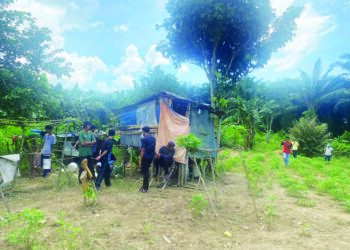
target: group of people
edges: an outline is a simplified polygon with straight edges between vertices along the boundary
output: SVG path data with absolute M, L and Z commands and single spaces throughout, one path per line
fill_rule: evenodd
M 114 139 L 116 132 L 112 129 L 108 130 L 107 138 L 103 141 L 99 140 L 94 132 L 95 128 L 90 122 L 87 121 L 83 123 L 83 129 L 79 134 L 79 138 L 77 144 L 79 152 L 79 170 L 78 179 L 81 184 L 81 175 L 84 170 L 81 165 L 82 161 L 86 159 L 87 161 L 87 165 L 92 175 L 95 182 L 96 189 L 100 190 L 103 179 L 107 188 L 111 185 L 110 177 L 113 169 L 113 164 L 116 159 L 113 153 L 113 145 L 117 143 Z M 151 165 L 154 164 L 154 172 L 153 177 L 157 177 L 160 172 L 160 168 L 163 168 L 165 177 L 169 178 L 169 169 L 173 163 L 175 152 L 175 144 L 172 140 L 165 146 L 160 147 L 158 154 L 156 151 L 156 139 L 150 133 L 150 128 L 146 126 L 142 128 L 141 151 L 139 164 L 143 178 L 143 184 L 139 191 L 144 193 L 148 192 Z M 51 159 L 53 146 L 56 144 L 56 137 L 52 132 L 54 128 L 50 125 L 45 126 L 45 134 L 43 138 L 43 144 L 41 154 L 41 165 L 43 169 L 43 177 L 46 177 L 51 170 Z M 96 178 L 95 165 L 98 174 Z
M 293 158 L 297 158 L 299 145 L 298 141 L 295 139 L 291 141 L 290 139 L 291 138 L 287 136 L 283 142 L 281 143 L 283 155 L 284 162 L 286 167 L 288 166 L 289 162 L 290 155 L 293 154 Z M 331 159 L 331 157 L 333 149 L 330 145 L 331 144 L 327 144 L 325 148 L 324 147 L 325 160 L 329 162 Z
M 83 171 L 81 164 L 83 160 L 87 159 L 87 165 L 95 181 L 95 185 L 97 190 L 99 190 L 101 186 L 103 179 L 107 187 L 111 186 L 110 176 L 112 172 L 113 166 L 113 162 L 115 161 L 115 157 L 113 154 L 113 146 L 116 142 L 114 139 L 115 134 L 115 130 L 111 129 L 108 132 L 106 140 L 101 144 L 103 145 L 97 148 L 97 139 L 95 133 L 93 133 L 94 128 L 95 129 L 91 123 L 87 121 L 88 122 L 84 122 L 82 131 L 79 134 L 79 138 L 78 142 L 79 148 L 79 158 L 80 164 L 78 178 L 80 184 L 81 182 L 80 178 Z M 95 168 L 95 163 L 97 163 L 96 166 L 98 166 L 97 170 L 98 174 L 96 179 Z

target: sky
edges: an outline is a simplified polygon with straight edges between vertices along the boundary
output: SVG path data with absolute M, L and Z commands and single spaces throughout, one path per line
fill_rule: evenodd
M 81 88 L 97 90 L 104 92 L 133 88 L 133 83 L 150 69 L 159 65 L 164 71 L 174 74 L 181 81 L 196 84 L 200 84 L 208 81 L 203 70 L 195 65 L 183 64 L 179 68 L 175 68 L 170 60 L 164 57 L 155 49 L 158 42 L 165 39 L 167 33 L 162 29 L 156 28 L 168 15 L 165 7 L 167 0 L 16 0 L 10 8 L 30 12 L 36 20 L 38 26 L 50 28 L 52 35 L 51 49 L 65 49 L 61 54 L 72 66 L 72 74 L 59 79 L 52 75 L 48 75 L 49 82 L 56 85 L 59 81 L 65 88 L 71 88 L 78 84 Z M 325 70 L 328 65 L 337 60 L 341 54 L 350 53 L 350 0 L 269 0 L 277 15 L 281 15 L 291 5 L 303 6 L 303 12 L 296 21 L 297 27 L 293 39 L 273 54 L 265 67 L 252 72 L 252 76 L 262 80 L 271 81 L 289 77 L 298 77 L 300 70 L 311 71 L 316 60 L 321 57 Z

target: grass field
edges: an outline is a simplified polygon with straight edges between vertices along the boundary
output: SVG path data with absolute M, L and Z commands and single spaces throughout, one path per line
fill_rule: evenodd
M 302 156 L 291 160 L 288 168 L 284 167 L 279 144 L 261 142 L 253 151 L 243 152 L 227 149 L 222 151 L 217 162 L 218 180 L 215 186 L 208 175 L 205 179 L 219 217 L 215 217 L 203 187 L 192 184 L 185 188 L 172 186 L 163 191 L 153 185 L 148 194 L 142 194 L 137 191 L 141 183 L 141 179 L 112 179 L 113 186 L 100 192 L 97 206 L 84 206 L 80 185 L 75 183 L 71 185 L 65 185 L 61 191 L 57 191 L 57 172 L 47 179 L 38 178 L 32 179 L 20 178 L 14 191 L 7 196 L 13 212 L 10 216 L 6 214 L 4 206 L 0 206 L 0 249 L 7 249 L 234 249 L 350 249 L 350 243 L 347 237 L 350 233 L 349 195 L 350 181 L 350 164 L 347 158 L 335 158 L 329 163 L 324 162 L 322 157 L 310 159 Z

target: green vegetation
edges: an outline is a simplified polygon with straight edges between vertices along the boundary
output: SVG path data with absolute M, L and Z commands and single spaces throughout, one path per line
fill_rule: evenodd
M 199 138 L 192 134 L 188 134 L 188 135 L 181 136 L 176 140 L 176 144 L 181 147 L 185 148 L 190 152 L 194 152 L 198 151 L 201 145 L 201 141 Z
M 61 249 L 68 249 L 70 250 L 77 249 L 77 237 L 79 237 L 81 232 L 81 228 L 75 226 L 70 223 L 66 220 L 66 215 L 64 212 L 60 212 L 59 214 L 58 212 L 58 217 L 56 223 L 57 244 L 57 246 Z
M 325 162 L 322 153 L 318 153 L 318 157 L 310 158 L 299 155 L 297 159 L 291 158 L 290 165 L 287 169 L 283 166 L 282 157 L 279 153 L 273 151 L 279 149 L 279 145 L 283 138 L 277 135 L 272 135 L 270 143 L 263 141 L 257 145 L 253 151 L 239 154 L 233 154 L 232 150 L 226 149 L 220 153 L 217 168 L 219 172 L 229 171 L 242 172 L 246 166 L 248 173 L 248 180 L 252 193 L 256 198 L 264 196 L 266 192 L 272 188 L 273 183 L 278 183 L 284 188 L 287 195 L 294 198 L 297 205 L 304 207 L 312 207 L 317 206 L 316 202 L 310 198 L 310 191 L 328 195 L 343 205 L 345 211 L 350 212 L 350 164 L 346 157 L 334 157 L 330 163 Z
M 38 249 L 39 245 L 38 238 L 41 232 L 44 227 L 46 222 L 45 215 L 41 210 L 35 209 L 25 209 L 24 211 L 16 214 L 12 214 L 8 216 L 2 224 L 6 227 L 8 227 L 6 233 L 6 238 L 9 243 L 20 246 L 24 246 L 27 249 Z
M 295 125 L 290 131 L 293 136 L 300 144 L 300 151 L 307 156 L 311 157 L 313 156 L 320 155 L 323 151 L 331 135 L 327 131 L 327 124 L 319 124 L 315 118 L 302 117 Z
M 208 201 L 205 197 L 204 195 L 200 194 L 195 194 L 190 201 L 189 206 L 194 216 L 197 216 L 204 215 L 204 211 L 205 211 L 208 205 Z
M 48 230 L 51 226 L 47 222 L 47 218 L 42 210 L 37 209 L 26 209 L 22 212 L 7 215 L 1 223 L 1 227 L 5 234 L 6 241 L 19 248 L 30 249 L 45 249 L 50 247 L 47 242 L 43 241 L 42 232 Z M 81 236 L 81 228 L 75 226 L 66 220 L 66 214 L 63 212 L 59 212 L 55 223 L 54 240 L 50 240 L 51 244 L 54 248 L 71 250 L 76 249 L 79 247 L 77 243 L 77 237 Z

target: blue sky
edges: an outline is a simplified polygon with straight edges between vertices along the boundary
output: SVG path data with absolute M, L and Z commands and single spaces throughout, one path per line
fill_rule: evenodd
M 49 75 L 49 80 L 53 85 L 60 81 L 67 89 L 77 84 L 82 88 L 106 91 L 133 88 L 133 82 L 150 68 L 159 65 L 166 71 L 175 74 L 179 80 L 196 84 L 208 81 L 203 70 L 194 65 L 184 64 L 178 69 L 174 68 L 171 62 L 156 51 L 156 44 L 166 37 L 165 30 L 157 30 L 155 25 L 160 24 L 167 15 L 165 8 L 167 0 L 59 0 L 17 0 L 11 8 L 30 12 L 36 19 L 39 26 L 48 27 L 52 32 L 53 41 L 51 45 L 52 49 L 63 48 L 62 56 L 72 64 L 73 70 L 71 75 L 58 79 L 54 76 Z M 303 5 L 304 9 L 297 21 L 297 28 L 294 38 L 283 48 L 273 53 L 272 57 L 265 67 L 252 73 L 255 77 L 266 80 L 273 80 L 285 77 L 297 77 L 300 69 L 305 70 L 311 70 L 315 61 L 320 57 L 324 63 L 324 68 L 339 58 L 342 53 L 350 53 L 350 0 L 269 0 L 279 16 L 291 4 Z

